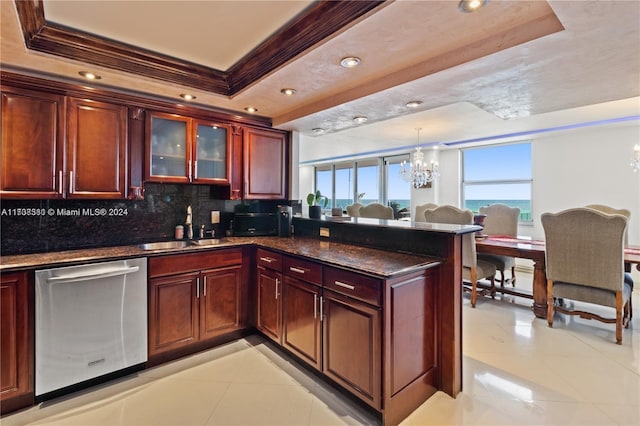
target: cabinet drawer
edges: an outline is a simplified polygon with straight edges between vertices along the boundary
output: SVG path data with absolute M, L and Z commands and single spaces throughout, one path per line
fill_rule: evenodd
M 291 257 L 284 256 L 283 260 L 284 266 L 283 273 L 317 285 L 322 285 L 322 265 L 313 262 Z
M 377 306 L 381 306 L 381 281 L 377 279 L 351 272 L 329 267 L 324 267 L 324 287 L 332 290 L 336 292 Z
M 282 271 L 283 260 L 283 256 L 280 254 L 258 248 L 257 253 L 257 264 L 266 268 L 271 269 L 278 271 Z
M 169 275 L 185 272 L 236 265 L 242 264 L 242 248 L 228 249 L 207 251 L 203 251 L 195 253 L 170 255 L 158 257 L 149 258 L 149 277 L 155 277 Z

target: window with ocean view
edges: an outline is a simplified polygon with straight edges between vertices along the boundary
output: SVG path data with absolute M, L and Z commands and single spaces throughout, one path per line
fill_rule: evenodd
M 463 193 L 464 207 L 476 213 L 481 206 L 498 203 L 520 208 L 520 222 L 532 222 L 531 192 L 532 184 L 531 159 L 531 142 L 521 143 L 489 146 L 487 147 L 471 148 L 463 150 Z

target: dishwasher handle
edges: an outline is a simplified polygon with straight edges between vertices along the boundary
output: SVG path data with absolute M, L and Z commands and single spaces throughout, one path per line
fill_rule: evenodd
M 92 280 L 115 276 L 128 274 L 136 272 L 140 269 L 138 266 L 131 266 L 133 267 L 118 268 L 105 271 L 100 271 L 99 273 L 91 274 L 76 274 L 57 276 L 47 278 L 47 282 L 54 283 L 68 283 L 81 281 Z

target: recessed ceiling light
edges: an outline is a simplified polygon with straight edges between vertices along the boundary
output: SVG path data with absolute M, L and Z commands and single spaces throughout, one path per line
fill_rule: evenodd
M 357 66 L 361 63 L 361 59 L 357 57 L 345 57 L 341 59 L 340 64 L 342 66 L 348 68 L 356 67 Z
M 477 11 L 479 9 L 488 3 L 489 0 L 461 0 L 459 4 L 459 8 L 462 12 L 469 13 Z
M 419 105 L 423 104 L 423 101 L 415 100 L 414 101 L 410 101 L 406 103 L 406 107 L 411 108 L 417 108 Z
M 353 121 L 359 124 L 362 123 L 366 122 L 368 119 L 368 117 L 364 116 L 355 116 L 354 118 L 353 116 Z
M 294 95 L 296 92 L 296 90 L 292 88 L 282 88 L 280 92 L 285 95 L 290 96 Z
M 312 130 L 313 134 L 317 135 L 324 134 L 326 131 L 326 129 L 322 128 L 313 128 Z
M 82 71 L 78 74 L 85 78 L 89 80 L 98 80 L 102 78 L 102 77 L 96 74 L 90 72 L 84 71 Z
M 250 113 L 254 113 L 258 111 L 258 109 L 254 107 L 248 106 L 250 107 L 245 107 L 244 110 Z
M 189 94 L 180 94 L 179 96 L 185 100 L 190 101 L 196 99 L 196 96 Z

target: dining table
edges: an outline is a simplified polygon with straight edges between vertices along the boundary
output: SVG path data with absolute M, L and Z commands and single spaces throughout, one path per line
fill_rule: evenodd
M 545 264 L 545 244 L 544 240 L 529 237 L 494 235 L 489 236 L 481 235 L 476 238 L 476 247 L 477 253 L 482 253 L 507 256 L 533 260 L 533 286 L 531 292 L 525 289 L 501 287 L 496 290 L 503 293 L 533 299 L 532 310 L 537 318 L 547 319 L 547 282 Z M 640 272 L 640 246 L 630 245 L 624 248 L 625 269 L 628 273 L 633 266 Z

